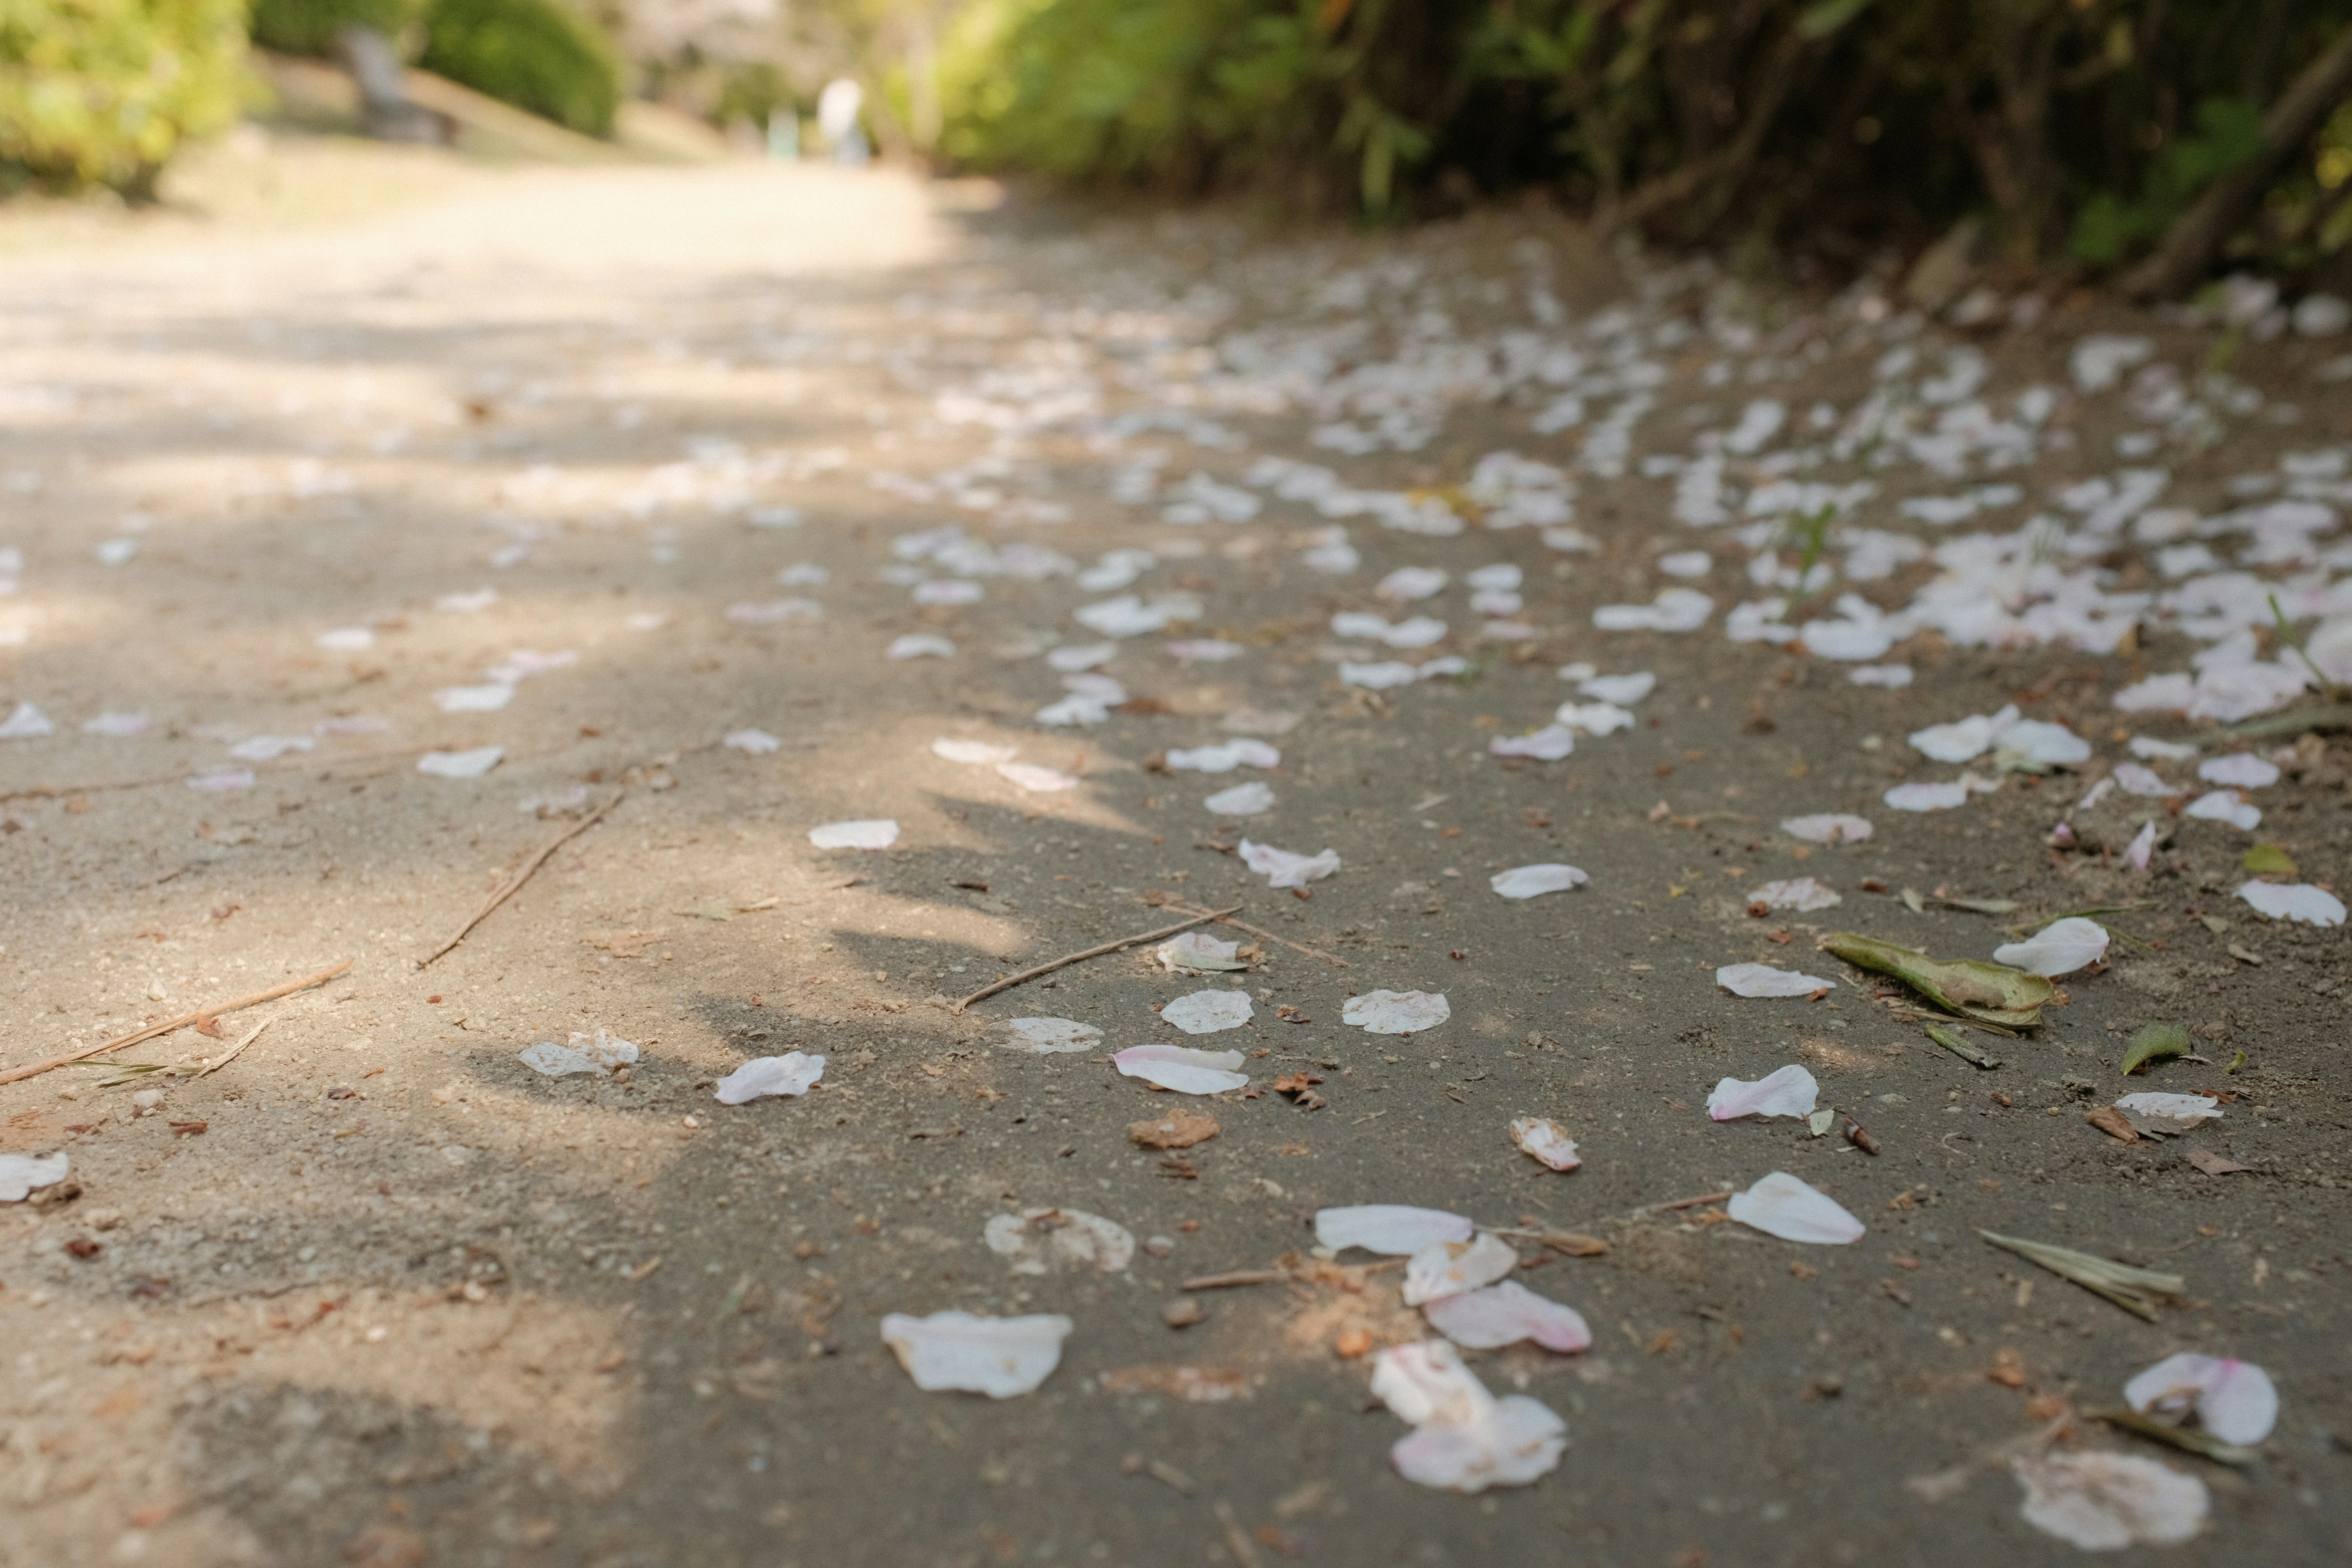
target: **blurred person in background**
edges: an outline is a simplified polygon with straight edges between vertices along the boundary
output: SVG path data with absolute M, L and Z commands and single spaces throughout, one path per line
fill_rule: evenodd
M 830 82 L 820 94 L 817 115 L 820 132 L 836 163 L 853 166 L 866 164 L 871 154 L 860 121 L 865 93 L 857 82 L 845 77 Z

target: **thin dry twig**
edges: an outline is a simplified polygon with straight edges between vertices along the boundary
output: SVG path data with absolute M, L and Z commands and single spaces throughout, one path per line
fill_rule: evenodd
M 1652 1205 L 1633 1212 L 1639 1214 L 1664 1212 L 1726 1202 L 1736 1191 L 1727 1188 L 1721 1191 Z
M 1209 921 L 1220 919 L 1235 911 L 1241 905 L 1224 910 L 1204 913 L 1160 930 L 1115 941 L 1064 956 L 996 982 L 975 992 L 957 1002 L 950 1010 L 954 1015 L 961 1015 L 971 1004 L 1036 977 L 1087 959 L 1104 955 L 1143 942 L 1163 939 Z
M 1286 1281 L 1292 1278 L 1292 1271 L 1285 1268 L 1242 1270 L 1192 1278 L 1181 1281 L 1181 1289 L 1187 1291 L 1248 1286 Z
M 1253 1542 L 1243 1529 L 1231 1505 L 1221 1499 L 1213 1504 L 1215 1513 L 1226 1534 L 1228 1548 L 1240 1568 L 1262 1568 L 1262 1562 Z
M 1347 962 L 1333 955 L 1281 937 L 1256 926 L 1224 916 L 1213 916 L 1217 921 L 1279 944 L 1342 969 L 1352 967 Z M 1192 912 L 1198 908 L 1180 900 L 1171 900 L 1162 906 L 1181 912 Z
M 220 1069 L 255 1041 L 273 1020 L 267 1019 L 257 1025 L 222 1057 L 207 1065 L 193 1076 L 192 1082 Z
M 550 840 L 520 868 L 498 887 L 449 939 L 416 964 L 420 971 L 456 947 L 500 904 L 519 890 L 551 856 L 564 844 L 597 823 L 626 796 L 626 790 L 620 790 L 593 812 Z
M 98 1045 L 42 1061 L 0 1071 L 0 1084 L 18 1081 L 63 1066 L 87 1059 L 225 1014 L 288 995 L 334 978 L 348 970 L 356 959 L 349 958 L 314 974 L 217 1005 L 205 1008 L 116 1037 Z

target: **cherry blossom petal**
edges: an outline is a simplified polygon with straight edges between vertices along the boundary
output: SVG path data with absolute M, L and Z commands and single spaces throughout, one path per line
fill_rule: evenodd
M 1434 1300 L 1423 1306 L 1424 1316 L 1431 1325 L 1456 1344 L 1472 1349 L 1496 1349 L 1529 1340 L 1559 1353 L 1574 1353 L 1589 1348 L 1591 1335 L 1584 1320 L 1572 1309 L 1535 1293 L 1511 1279 L 1490 1286 Z
M 950 1310 L 921 1318 L 898 1313 L 887 1314 L 881 1324 L 882 1338 L 920 1390 L 976 1392 L 999 1399 L 1027 1394 L 1039 1386 L 1058 1364 L 1062 1343 L 1076 1326 L 1070 1318 L 1054 1313 L 1012 1318 L 988 1318 Z
M 2117 764 L 2111 775 L 2116 786 L 2128 794 L 2147 798 L 2159 798 L 2184 794 L 2183 789 L 2167 782 L 2151 770 L 2137 763 L 2124 763 Z
M 1490 877 L 1490 889 L 1505 899 L 1524 900 L 1583 885 L 1591 879 L 1586 873 L 1575 867 L 1558 863 L 1543 863 L 1515 868 Z
M 2346 905 L 2332 893 L 2309 884 L 2274 884 L 2254 879 L 2243 884 L 2237 891 L 2237 897 L 2268 918 L 2306 923 L 2326 928 L 2340 926 L 2346 921 Z
M 1001 1213 L 991 1217 L 983 1230 L 983 1240 L 991 1251 L 1008 1259 L 1013 1273 L 1038 1276 L 1055 1271 L 1070 1270 L 1118 1273 L 1129 1266 L 1136 1246 L 1132 1234 L 1116 1222 L 1085 1211 L 1064 1208 L 1029 1208 L 1018 1214 Z
M 1496 736 L 1489 742 L 1489 753 L 1502 757 L 1524 757 L 1545 762 L 1559 761 L 1574 752 L 1574 732 L 1564 724 L 1553 723 L 1517 736 Z
M 1096 1026 L 1061 1018 L 1046 1017 L 1016 1017 L 1003 1021 L 1001 1026 L 1008 1037 L 998 1043 L 1007 1047 L 1040 1054 L 1060 1054 L 1091 1050 L 1104 1039 L 1104 1032 Z
M 1174 973 L 1197 973 L 1246 970 L 1248 963 L 1236 958 L 1238 942 L 1220 940 L 1198 931 L 1188 931 L 1157 945 L 1152 952 L 1163 970 Z
M 1833 845 L 1865 841 L 1873 837 L 1873 825 L 1865 819 L 1848 814 L 1822 814 L 1786 819 L 1780 825 L 1781 830 L 1805 842 Z
M 1019 748 L 965 739 L 940 738 L 930 743 L 931 752 L 944 760 L 965 764 L 992 766 L 1012 761 Z
M 2212 784 L 2241 788 L 2259 788 L 2274 784 L 2281 776 L 2281 770 L 2274 763 L 2252 752 L 2238 752 L 2206 760 L 2197 769 L 2199 778 Z
M 1270 809 L 1276 802 L 1276 796 L 1270 787 L 1262 782 L 1253 782 L 1231 787 L 1210 795 L 1203 800 L 1204 807 L 1214 815 L 1237 816 L 1257 815 Z
M 1241 859 L 1252 871 L 1268 875 L 1271 889 L 1300 888 L 1334 874 L 1341 868 L 1340 857 L 1328 847 L 1312 858 L 1263 844 L 1255 844 L 1244 838 L 1238 847 Z
M 2003 944 L 1993 950 L 1994 962 L 2045 977 L 2054 977 L 2073 973 L 2105 959 L 2111 939 L 2106 930 L 2085 917 L 2069 917 L 2053 922 L 2026 941 Z
M 824 849 L 845 848 L 873 850 L 887 849 L 896 842 L 899 834 L 899 825 L 893 819 L 856 819 L 824 825 L 810 830 L 807 836 L 813 847 Z
M 68 1153 L 59 1152 L 46 1155 L 0 1153 L 0 1203 L 22 1202 L 34 1190 L 53 1185 L 65 1179 L 70 1167 Z
M 1321 1209 L 1314 1218 L 1317 1243 L 1336 1252 L 1354 1247 L 1382 1255 L 1408 1257 L 1441 1241 L 1468 1241 L 1475 1230 L 1471 1218 L 1444 1211 L 1394 1205 L 1367 1205 Z
M 2191 818 L 2226 822 L 2244 831 L 2251 831 L 2261 823 L 2264 815 L 2260 808 L 2242 801 L 2235 788 L 2223 788 L 2206 793 L 2184 808 L 2184 815 Z
M 1743 1081 L 1727 1076 L 1720 1079 L 1709 1095 L 1706 1108 L 1711 1118 L 1719 1121 L 1750 1116 L 1802 1118 L 1811 1115 L 1818 1103 L 1819 1087 L 1813 1076 L 1804 1067 L 1790 1063 L 1755 1081 Z
M 1815 977 L 1759 963 L 1750 963 L 1718 967 L 1715 976 L 1716 984 L 1740 997 L 1781 999 L 1810 996 L 1822 990 L 1835 988 L 1838 983 L 1832 979 Z
M 1482 1288 L 1507 1276 L 1519 1264 L 1516 1248 L 1490 1233 L 1480 1233 L 1471 1241 L 1439 1241 L 1413 1254 L 1408 1264 L 1402 1284 L 1402 1299 L 1406 1306 L 1418 1306 L 1436 1299 Z
M 457 752 L 432 751 L 418 760 L 416 771 L 429 775 L 453 779 L 467 779 L 481 776 L 498 764 L 504 755 L 504 747 L 493 745 Z
M 1769 883 L 1751 890 L 1747 896 L 1750 907 L 1760 904 L 1768 910 L 1790 910 L 1808 912 L 1835 907 L 1842 903 L 1842 896 L 1809 876 Z
M 1509 1127 L 1512 1141 L 1519 1150 L 1551 1169 L 1563 1172 L 1577 1169 L 1581 1163 L 1575 1143 L 1561 1128 L 1549 1120 L 1532 1117 L 1520 1117 L 1513 1120 Z
M 805 1093 L 821 1079 L 826 1064 L 825 1057 L 794 1051 L 779 1056 L 759 1058 L 746 1061 L 716 1084 L 716 1097 L 722 1104 L 738 1105 L 764 1096 L 798 1096 Z
M 1897 785 L 1886 791 L 1881 799 L 1893 809 L 1919 813 L 1957 808 L 1967 804 L 1970 793 L 1966 784 L 1958 782 L 1918 782 Z
M 1745 1191 L 1732 1195 L 1727 1206 L 1729 1218 L 1772 1236 L 1790 1241 L 1828 1245 L 1847 1245 L 1861 1238 L 1866 1232 L 1861 1222 L 1830 1197 L 1787 1173 L 1774 1171 Z
M 2145 871 L 2148 868 L 2158 835 L 2157 824 L 2151 821 L 2146 824 L 2126 847 L 2126 862 L 2133 869 Z
M 2193 1413 L 2205 1430 L 2225 1442 L 2247 1446 L 2262 1443 L 2273 1429 L 2280 1408 L 2279 1394 L 2265 1370 L 2251 1363 L 2193 1352 L 2173 1354 L 2138 1373 L 2124 1386 L 2125 1401 L 2136 1411 L 2179 1420 Z
M 2210 1511 L 2210 1494 L 2202 1480 L 2141 1456 L 2093 1451 L 2012 1458 L 2011 1468 L 2026 1491 L 2020 1516 L 2040 1530 L 2084 1550 L 2116 1550 L 2137 1544 L 2165 1545 L 2189 1542 L 2204 1529 Z
M 1529 1485 L 1557 1467 L 1565 1445 L 1565 1424 L 1552 1410 L 1528 1396 L 1514 1394 L 1497 1401 L 1484 1418 L 1465 1426 L 1431 1425 L 1418 1428 L 1391 1447 L 1391 1462 L 1404 1479 L 1424 1486 L 1474 1494 L 1491 1487 Z
M 1253 1016 L 1252 1001 L 1246 992 L 1236 990 L 1202 990 L 1173 999 L 1160 1008 L 1160 1019 L 1194 1036 L 1222 1031 L 1245 1025 Z
M 1444 994 L 1415 991 L 1398 993 L 1383 989 L 1348 998 L 1342 1005 L 1342 1022 L 1377 1035 L 1407 1035 L 1435 1027 L 1450 1018 L 1450 1006 Z
M 635 1063 L 641 1058 L 638 1046 L 614 1037 L 601 1026 L 592 1033 L 572 1032 L 567 1046 L 550 1041 L 538 1043 L 519 1053 L 519 1059 L 542 1075 L 556 1077 L 584 1073 L 608 1077 L 615 1068 Z
M 1155 1042 L 1121 1050 L 1112 1058 L 1120 1075 L 1140 1079 L 1171 1091 L 1200 1095 L 1214 1094 L 1247 1086 L 1248 1076 L 1237 1070 L 1245 1059 L 1240 1050 L 1212 1052 Z
M 1013 762 L 996 763 L 993 771 L 1026 793 L 1056 793 L 1073 790 L 1079 786 L 1080 780 L 1074 776 L 1043 765 Z

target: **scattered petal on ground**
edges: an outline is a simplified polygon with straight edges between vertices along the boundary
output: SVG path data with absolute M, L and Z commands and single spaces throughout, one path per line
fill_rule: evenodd
M 2276 784 L 2282 773 L 2277 765 L 2251 752 L 2238 752 L 2206 760 L 2197 769 L 2199 778 L 2212 784 L 2241 788 L 2262 788 Z
M 1643 671 L 1615 676 L 1598 676 L 1582 681 L 1578 688 L 1579 693 L 1601 702 L 1625 708 L 1639 702 L 1654 689 L 1656 679 L 1653 672 Z
M 1565 1445 L 1565 1424 L 1542 1404 L 1520 1394 L 1496 1400 L 1464 1365 L 1451 1344 L 1440 1340 L 1396 1347 L 1381 1352 L 1372 1382 L 1373 1395 L 1416 1429 L 1391 1447 L 1391 1461 L 1405 1479 L 1433 1488 L 1475 1493 L 1494 1485 L 1528 1485 L 1556 1467 Z
M 1873 836 L 1873 825 L 1865 819 L 1847 814 L 1825 814 L 1786 819 L 1780 825 L 1781 830 L 1803 841 L 1822 844 L 1853 843 L 1867 840 Z
M 1759 963 L 1748 963 L 1718 967 L 1715 976 L 1716 984 L 1740 997 L 1780 999 L 1810 996 L 1822 990 L 1835 988 L 1838 983 L 1832 979 L 1815 977 Z
M 1240 858 L 1252 871 L 1269 876 L 1269 886 L 1274 889 L 1301 888 L 1336 873 L 1342 864 L 1336 851 L 1327 848 L 1313 858 L 1243 839 L 1239 847 Z
M 2268 918 L 2326 927 L 2340 927 L 2346 920 L 2346 906 L 2333 893 L 2308 884 L 2276 884 L 2253 879 L 2238 888 L 2237 897 Z
M 1475 1232 L 1471 1218 L 1444 1211 L 1394 1205 L 1370 1205 L 1321 1209 L 1314 1217 L 1317 1244 L 1339 1252 L 1353 1247 L 1386 1256 L 1412 1256 L 1437 1243 L 1448 1241 L 1467 1242 Z
M 955 644 L 944 637 L 934 634 L 907 634 L 895 638 L 886 649 L 886 657 L 895 662 L 927 657 L 951 658 L 956 654 Z
M 28 1155 L 17 1153 L 0 1153 L 0 1202 L 22 1202 L 34 1190 L 53 1185 L 64 1180 L 70 1169 L 68 1153 L 59 1152 L 46 1155 Z
M 1238 1050 L 1213 1052 L 1154 1042 L 1120 1050 L 1112 1058 L 1121 1075 L 1136 1078 L 1176 1092 L 1206 1095 L 1244 1088 L 1248 1084 L 1247 1074 L 1238 1071 L 1245 1057 Z
M 1524 757 L 1545 762 L 1559 761 L 1574 752 L 1574 733 L 1567 725 L 1555 722 L 1528 733 L 1513 736 L 1496 736 L 1489 743 L 1490 754 L 1505 757 Z
M 1186 750 L 1171 750 L 1164 758 L 1170 770 L 1221 773 L 1244 764 L 1268 770 L 1280 764 L 1280 752 L 1263 742 L 1247 738 Z
M 1835 907 L 1842 903 L 1842 896 L 1809 876 L 1791 879 L 1771 882 L 1751 890 L 1747 896 L 1751 908 L 1759 904 L 1767 910 L 1787 910 L 1811 911 Z
M 1192 973 L 1247 970 L 1247 962 L 1237 959 L 1238 942 L 1223 941 L 1198 931 L 1188 931 L 1157 945 L 1152 951 L 1161 968 L 1171 972 Z
M 1235 785 L 1205 797 L 1203 804 L 1206 809 L 1215 815 L 1239 816 L 1260 814 L 1271 808 L 1276 801 L 1273 792 L 1266 784 L 1255 782 Z
M 728 748 L 753 755 L 771 754 L 781 749 L 782 740 L 769 732 L 756 728 L 747 728 L 730 732 L 724 737 L 723 744 Z
M 2133 869 L 2144 871 L 2148 869 L 2158 835 L 2157 825 L 2152 821 L 2144 825 L 2126 847 L 2126 858 L 2127 865 Z
M 1510 1123 L 1510 1134 L 1515 1144 L 1519 1150 L 1553 1170 L 1567 1171 L 1577 1169 L 1580 1163 L 1575 1143 L 1561 1128 L 1549 1120 L 1532 1117 L 1518 1117 Z
M 416 771 L 429 775 L 453 779 L 468 779 L 481 776 L 496 766 L 504 755 L 504 747 L 493 745 L 453 752 L 438 751 L 429 752 L 416 763 Z
M 0 739 L 20 739 L 47 737 L 56 732 L 54 723 L 37 707 L 29 701 L 20 701 L 5 721 L 0 722 Z
M 1404 1304 L 1414 1307 L 1440 1298 L 1478 1289 L 1506 1277 L 1519 1265 L 1516 1248 L 1490 1233 L 1480 1233 L 1471 1241 L 1440 1241 L 1414 1254 L 1408 1264 L 1402 1287 Z
M 1342 1005 L 1342 1022 L 1378 1035 L 1407 1035 L 1435 1027 L 1450 1018 L 1450 1006 L 1444 994 L 1377 990 L 1347 999 Z
M 1898 785 L 1887 790 L 1882 797 L 1885 804 L 1893 809 L 1917 813 L 1957 808 L 1967 804 L 1970 792 L 1964 783 L 1918 782 Z
M 541 1041 L 520 1053 L 520 1061 L 546 1076 L 556 1077 L 585 1072 L 608 1077 L 614 1068 L 637 1062 L 641 1057 L 636 1045 L 615 1037 L 600 1026 L 592 1034 L 572 1032 L 567 1045 Z
M 2038 1529 L 2086 1551 L 2116 1550 L 2134 1545 L 2169 1545 L 2189 1541 L 2203 1531 L 2210 1510 L 2210 1494 L 2202 1480 L 2141 1456 L 2094 1451 L 2012 1458 L 2011 1467 L 2026 1491 L 2020 1516 Z
M 737 1105 L 765 1096 L 796 1096 L 803 1094 L 822 1078 L 827 1058 L 821 1055 L 812 1056 L 795 1050 L 781 1056 L 758 1058 L 746 1061 L 716 1084 L 716 1098 L 722 1103 Z
M 1492 1350 L 1529 1340 L 1559 1353 L 1574 1353 L 1590 1348 L 1591 1335 L 1584 1320 L 1574 1310 L 1533 1292 L 1512 1279 L 1431 1300 L 1422 1309 L 1430 1324 L 1456 1344 L 1469 1349 Z
M 2206 1095 L 2148 1091 L 2125 1095 L 2113 1103 L 2145 1132 L 2152 1123 L 2157 1131 L 2178 1134 L 2190 1131 L 2204 1121 L 2221 1117 L 2224 1113 L 2216 1099 Z
M 2183 815 L 2191 818 L 2226 822 L 2243 831 L 2251 831 L 2260 825 L 2264 814 L 2260 808 L 2242 801 L 2235 788 L 2225 788 L 2206 793 L 2185 807 Z
M 1706 1108 L 1711 1118 L 1719 1121 L 1749 1116 L 1801 1118 L 1811 1115 L 1818 1103 L 1819 1086 L 1811 1072 L 1801 1065 L 1790 1064 L 1751 1082 L 1727 1077 L 1720 1079 L 1709 1094 Z
M 1171 1000 L 1159 1010 L 1160 1020 L 1192 1035 L 1219 1032 L 1239 1026 L 1248 1022 L 1254 1014 L 1251 999 L 1245 992 L 1235 990 L 1202 990 Z
M 999 1400 L 1033 1392 L 1058 1365 L 1062 1343 L 1075 1327 L 1072 1319 L 1053 1313 L 1003 1319 L 948 1310 L 921 1318 L 898 1313 L 887 1314 L 881 1324 L 881 1336 L 920 1390 L 975 1392 Z
M 947 761 L 971 765 L 992 765 L 1012 761 L 1017 754 L 1018 748 L 964 739 L 940 738 L 930 743 L 932 753 Z
M 494 711 L 505 708 L 515 694 L 516 689 L 512 684 L 494 683 L 488 684 L 445 688 L 433 692 L 434 704 L 442 711 L 454 713 Z
M 2069 974 L 2104 959 L 2110 944 L 2110 934 L 2095 921 L 2084 917 L 2066 917 L 2052 923 L 2026 941 L 2003 944 L 1993 950 L 1993 961 L 2046 978 Z
M 2205 1430 L 2225 1442 L 2250 1447 L 2263 1442 L 2273 1429 L 2281 1405 L 2268 1373 L 2254 1363 L 2194 1352 L 2181 1352 L 2166 1358 L 2128 1380 L 2123 1392 L 2126 1403 L 2134 1410 L 2178 1422 L 2193 1416 Z
M 1558 863 L 1543 863 L 1519 867 L 1496 874 L 1489 879 L 1491 890 L 1507 899 L 1524 900 L 1583 885 L 1590 880 L 1586 873 L 1575 867 Z
M 2116 765 L 2111 775 L 2116 786 L 2127 794 L 2148 798 L 2158 798 L 2185 794 L 2185 790 L 2166 781 L 2147 767 L 2136 763 L 2123 763 Z
M 813 847 L 826 849 L 843 848 L 874 850 L 887 849 L 896 842 L 899 835 L 899 825 L 892 819 L 860 819 L 832 823 L 811 829 L 806 837 Z
M 1008 1037 L 999 1043 L 1008 1047 L 1041 1054 L 1060 1054 L 1091 1050 L 1104 1039 L 1104 1032 L 1096 1026 L 1066 1019 L 1049 1017 L 1015 1017 L 1003 1021 L 1001 1026 Z
M 1773 1172 L 1758 1181 L 1748 1191 L 1732 1194 L 1727 1206 L 1729 1218 L 1781 1239 L 1814 1244 L 1844 1245 L 1860 1239 L 1866 1232 L 1860 1221 L 1831 1198 L 1788 1173 Z
M 1058 793 L 1077 789 L 1081 781 L 1072 775 L 1043 765 L 1013 762 L 996 763 L 994 772 L 1026 793 Z
M 1014 1274 L 1040 1275 L 1069 1268 L 1115 1274 L 1128 1268 L 1136 1247 L 1133 1234 L 1111 1220 L 1085 1211 L 1059 1208 L 1028 1208 L 1018 1214 L 1000 1213 L 987 1221 L 982 1237 L 991 1251 L 1010 1260 Z

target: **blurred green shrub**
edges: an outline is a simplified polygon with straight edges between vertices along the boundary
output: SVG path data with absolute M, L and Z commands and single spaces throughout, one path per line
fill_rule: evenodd
M 621 65 L 614 47 L 593 21 L 555 0 L 435 0 L 425 16 L 426 46 L 418 64 L 425 68 L 590 136 L 610 136 L 622 94 Z
M 422 16 L 425 0 L 254 0 L 250 29 L 254 43 L 285 53 L 328 58 L 334 56 L 337 32 L 345 25 L 368 26 L 395 43 Z
M 106 184 L 139 199 L 152 195 L 156 175 L 182 142 L 226 128 L 237 119 L 251 87 L 244 68 L 247 42 L 244 0 L 0 0 L 0 172 L 57 189 Z

